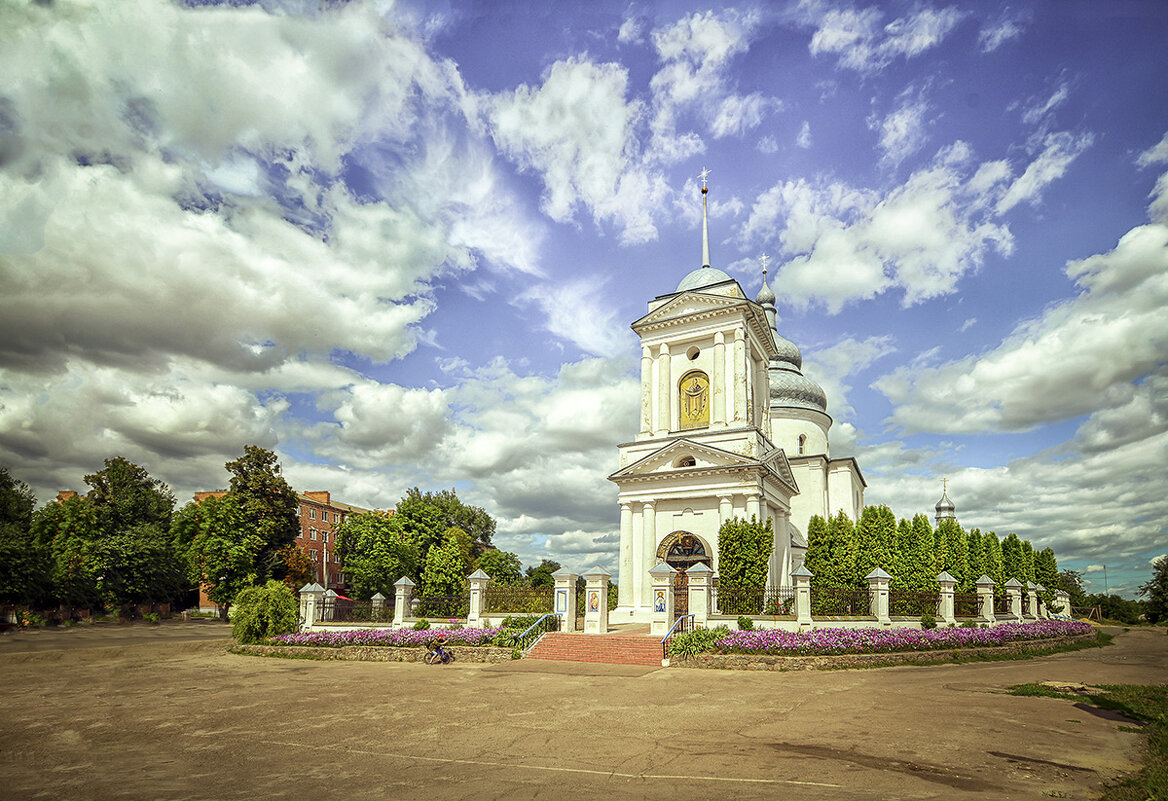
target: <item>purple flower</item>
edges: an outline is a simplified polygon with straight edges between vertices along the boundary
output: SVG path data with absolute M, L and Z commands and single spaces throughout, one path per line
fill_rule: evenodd
M 999 646 L 1010 642 L 1087 634 L 1093 630 L 1090 625 L 1073 621 L 1044 620 L 1027 623 L 1007 623 L 987 628 L 944 628 L 929 630 L 907 629 L 850 629 L 836 628 L 816 629 L 804 632 L 789 632 L 776 629 L 739 631 L 721 639 L 715 645 L 722 652 L 793 655 L 864 653 L 881 653 L 899 651 L 922 651 L 959 648 Z
M 270 638 L 271 644 L 324 647 L 340 647 L 352 645 L 395 647 L 423 647 L 436 638 L 440 631 L 444 634 L 445 643 L 450 646 L 487 646 L 502 628 L 464 628 L 451 630 L 428 630 L 417 631 L 410 629 L 361 629 L 346 631 L 325 631 L 287 634 Z

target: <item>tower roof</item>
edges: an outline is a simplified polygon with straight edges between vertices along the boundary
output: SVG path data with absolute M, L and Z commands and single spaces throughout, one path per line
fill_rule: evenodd
M 936 511 L 936 521 L 946 518 L 955 518 L 955 504 L 948 498 L 947 491 L 947 479 L 943 479 L 943 493 L 942 497 L 937 503 L 935 507 Z
M 727 281 L 734 279 L 722 270 L 704 266 L 687 274 L 678 285 L 677 291 L 693 290 Z

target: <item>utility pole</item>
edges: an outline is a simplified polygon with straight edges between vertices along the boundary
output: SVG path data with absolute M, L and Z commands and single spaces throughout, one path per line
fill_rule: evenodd
M 1109 591 L 1107 575 L 1107 570 L 1106 565 L 1103 565 L 1104 578 L 1105 582 L 1105 597 L 1110 595 Z

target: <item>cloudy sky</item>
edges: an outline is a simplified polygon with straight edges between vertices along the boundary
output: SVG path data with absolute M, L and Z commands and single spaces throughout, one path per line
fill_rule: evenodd
M 592 3 L 10 0 L 0 4 L 0 461 L 47 501 L 117 454 L 146 466 L 186 501 L 194 490 L 226 485 L 223 463 L 252 442 L 276 449 L 293 484 L 361 505 L 391 507 L 407 487 L 452 488 L 499 519 L 497 543 L 530 563 L 548 555 L 571 567 L 615 566 L 617 445 L 636 431 L 639 349 L 628 324 L 700 262 L 698 171 L 710 168 L 712 263 L 757 292 L 760 253 L 769 253 L 784 334 L 803 348 L 806 372 L 828 389 L 834 455 L 857 455 L 869 485 L 867 501 L 931 515 L 945 476 L 963 524 L 1027 537 L 1102 587 L 1131 594 L 1168 541 L 1168 59 L 1168 6 L 1160 2 L 854 3 L 837 0 L 713 7 L 691 3 Z

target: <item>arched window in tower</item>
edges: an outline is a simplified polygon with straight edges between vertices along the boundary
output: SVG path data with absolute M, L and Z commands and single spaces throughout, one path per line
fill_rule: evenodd
M 800 434 L 798 438 L 798 446 L 797 455 L 801 456 L 805 455 L 806 449 L 806 442 L 807 438 L 806 434 Z
M 679 382 L 679 429 L 684 430 L 709 427 L 709 378 L 704 372 L 695 370 L 685 374 Z

